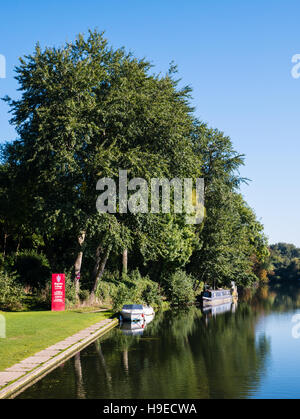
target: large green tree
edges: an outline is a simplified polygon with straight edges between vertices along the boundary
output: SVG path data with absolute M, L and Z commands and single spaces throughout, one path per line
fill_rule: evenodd
M 169 74 L 161 77 L 151 73 L 151 66 L 146 60 L 139 60 L 121 49 L 113 50 L 102 35 L 97 32 L 90 32 L 87 40 L 82 36 L 60 48 L 47 48 L 43 50 L 37 45 L 34 54 L 24 57 L 16 70 L 22 96 L 19 100 L 5 99 L 9 105 L 13 116 L 11 122 L 16 128 L 20 138 L 7 145 L 4 153 L 7 163 L 16 176 L 16 182 L 22 182 L 31 203 L 31 212 L 28 220 L 52 247 L 62 236 L 71 238 L 70 244 L 66 246 L 65 252 L 74 252 L 75 280 L 78 288 L 79 277 L 85 249 L 97 240 L 93 272 L 97 281 L 110 252 L 126 252 L 133 240 L 141 240 L 144 231 L 136 232 L 136 221 L 117 215 L 106 217 L 96 213 L 96 182 L 99 177 L 110 177 L 117 180 L 119 168 L 126 169 L 131 177 L 139 176 L 148 180 L 152 177 L 197 177 L 200 172 L 199 156 L 193 152 L 190 136 L 192 128 L 192 110 L 188 102 L 190 88 L 178 89 L 171 70 Z M 167 238 L 178 234 L 178 227 L 183 221 L 174 219 L 161 230 L 158 222 L 156 239 L 161 238 L 167 248 L 175 244 Z M 144 230 L 153 222 L 144 217 Z M 151 251 L 151 239 L 147 243 L 147 252 Z M 162 248 L 161 253 L 170 254 L 170 250 Z M 164 231 L 167 239 L 162 239 Z
M 230 281 L 234 281 L 239 285 L 249 285 L 258 279 L 255 275 L 253 268 L 253 258 L 262 263 L 268 256 L 267 241 L 263 233 L 263 226 L 257 221 L 254 213 L 238 192 L 239 184 L 245 180 L 239 176 L 238 168 L 243 164 L 244 158 L 234 150 L 231 140 L 218 130 L 209 129 L 206 125 L 196 121 L 193 139 L 195 153 L 200 154 L 202 161 L 202 171 L 205 181 L 205 200 L 206 218 L 199 231 L 200 249 L 194 252 L 190 268 L 198 279 L 214 286 L 230 285 Z

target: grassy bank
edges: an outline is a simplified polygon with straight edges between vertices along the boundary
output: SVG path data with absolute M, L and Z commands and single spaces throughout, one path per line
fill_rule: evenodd
M 46 311 L 30 312 L 0 312 L 4 316 L 6 323 L 6 339 L 0 339 L 0 371 L 36 353 L 97 322 L 112 316 L 112 312 L 109 311 L 96 313 L 82 312 L 78 311 L 55 312 Z

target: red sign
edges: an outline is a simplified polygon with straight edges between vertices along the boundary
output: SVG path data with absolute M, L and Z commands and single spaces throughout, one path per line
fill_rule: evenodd
M 51 310 L 54 311 L 64 311 L 65 309 L 65 274 L 52 274 L 52 303 Z

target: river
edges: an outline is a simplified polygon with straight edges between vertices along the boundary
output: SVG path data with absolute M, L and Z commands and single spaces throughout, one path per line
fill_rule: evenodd
M 133 331 L 117 328 L 96 341 L 23 392 L 17 398 L 51 399 L 100 398 L 110 399 L 177 398 L 183 399 L 190 398 L 300 398 L 300 326 L 300 286 L 293 284 L 282 285 L 278 284 L 244 292 L 237 305 L 223 306 L 218 313 L 204 312 L 195 306 L 185 310 L 158 313 L 153 321 L 144 329 Z

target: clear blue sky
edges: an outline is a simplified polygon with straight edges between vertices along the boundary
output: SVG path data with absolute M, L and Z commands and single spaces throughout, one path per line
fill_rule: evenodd
M 18 57 L 33 51 L 34 44 L 38 41 L 43 45 L 60 45 L 73 39 L 79 33 L 86 33 L 88 28 L 106 30 L 106 36 L 114 47 L 124 46 L 138 56 L 150 59 L 156 67 L 157 72 L 165 72 L 173 59 L 179 66 L 179 74 L 185 84 L 193 86 L 193 102 L 199 118 L 229 135 L 238 151 L 246 155 L 246 164 L 241 173 L 252 180 L 250 186 L 242 188 L 243 194 L 265 226 L 266 233 L 271 243 L 279 241 L 293 242 L 300 247 L 300 196 L 299 192 L 300 170 L 300 130 L 299 119 L 300 97 L 300 79 L 293 79 L 291 75 L 292 64 L 291 59 L 294 54 L 300 54 L 300 0 L 225 0 L 84 0 L 13 0 L 1 4 L 0 51 L 7 58 L 7 79 L 0 79 L 0 96 L 7 94 L 14 97 L 18 94 L 13 69 L 18 62 Z M 6 104 L 0 104 L 0 142 L 15 138 L 14 130 L 8 123 L 9 117 Z

